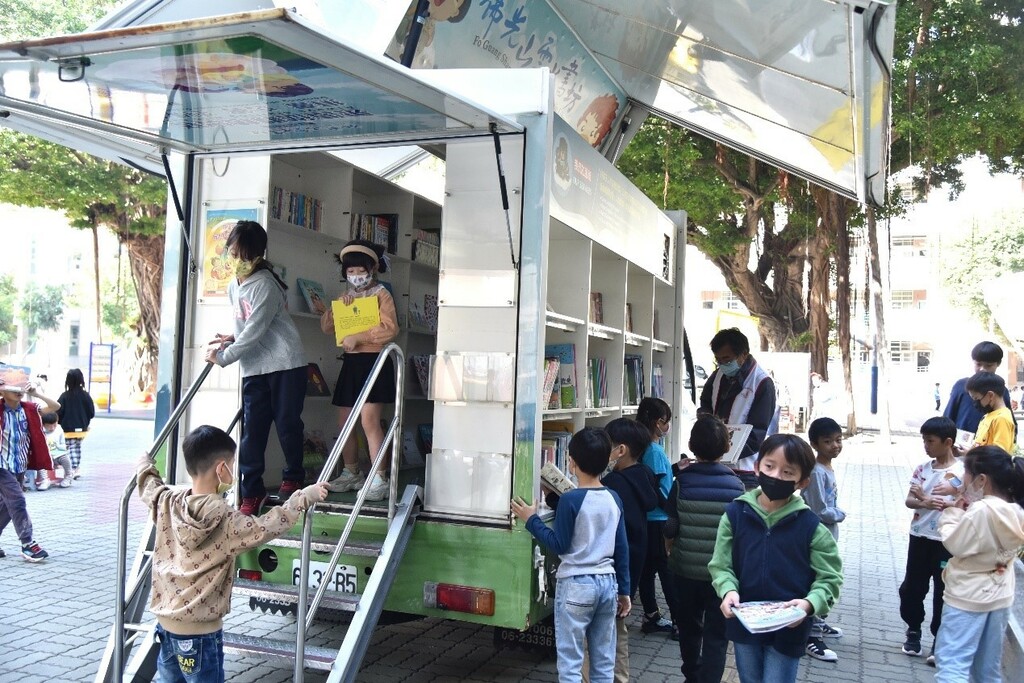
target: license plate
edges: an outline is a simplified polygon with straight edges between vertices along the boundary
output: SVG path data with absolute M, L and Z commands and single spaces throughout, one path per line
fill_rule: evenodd
M 347 593 L 356 593 L 357 588 L 356 581 L 357 574 L 355 566 L 337 565 L 332 575 L 328 576 L 329 563 L 310 561 L 309 566 L 308 588 L 316 590 L 327 575 L 328 590 Z M 296 559 L 293 562 L 293 585 L 297 585 L 300 580 L 300 560 Z

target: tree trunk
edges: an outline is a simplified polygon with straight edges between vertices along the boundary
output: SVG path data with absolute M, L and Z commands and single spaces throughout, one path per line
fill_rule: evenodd
M 824 380 L 828 382 L 828 370 L 827 366 L 830 322 L 829 318 L 830 298 L 830 264 L 828 239 L 820 232 L 811 240 L 809 257 L 810 268 L 808 292 L 809 330 L 811 334 L 810 348 L 811 358 L 811 370 L 820 374 Z
M 821 228 L 825 234 L 833 239 L 834 248 L 833 252 L 836 269 L 836 309 L 837 339 L 841 354 L 845 392 L 848 406 L 846 425 L 849 434 L 856 434 L 855 407 L 852 374 L 851 331 L 850 270 L 849 217 L 853 203 L 835 193 L 815 186 L 812 190 L 818 211 Z
M 882 275 L 874 207 L 867 206 L 867 225 L 868 245 L 870 256 L 871 286 L 874 309 L 875 345 L 874 349 L 878 380 L 878 410 L 880 421 L 880 441 L 887 444 L 892 442 L 888 398 L 888 390 L 886 369 L 889 350 L 884 327 L 884 286 L 887 279 Z
M 156 382 L 162 287 L 162 273 L 164 250 L 164 239 L 163 235 L 151 236 L 135 234 L 125 229 L 120 231 L 118 235 L 127 250 L 133 280 L 137 294 L 140 312 L 138 331 L 141 339 L 140 350 L 140 362 L 132 381 L 140 391 L 152 390 Z
M 94 223 L 91 228 L 93 241 L 94 253 L 94 278 L 96 318 L 96 337 L 99 343 L 103 343 L 102 307 L 101 300 L 101 287 L 99 257 L 100 259 L 98 232 L 98 226 Z

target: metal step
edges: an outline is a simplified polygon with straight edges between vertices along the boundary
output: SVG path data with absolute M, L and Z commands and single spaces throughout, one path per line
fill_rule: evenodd
M 261 581 L 254 581 L 245 579 L 235 578 L 233 590 L 235 594 L 244 595 L 282 604 L 291 605 L 298 603 L 298 587 Z M 322 607 L 351 612 L 356 610 L 360 599 L 360 595 L 328 591 L 325 595 L 322 603 Z
M 294 640 L 278 640 L 223 632 L 223 645 L 224 651 L 268 659 L 294 662 L 296 654 L 296 645 Z M 337 650 L 321 647 L 306 646 L 304 663 L 307 668 L 325 671 L 329 671 L 332 667 L 337 656 Z
M 341 557 L 348 556 L 375 557 L 379 556 L 383 541 L 349 540 Z M 269 541 L 264 545 L 298 549 L 302 547 L 302 535 L 285 535 Z M 333 553 L 339 539 L 331 539 L 327 537 L 320 537 L 326 540 L 312 539 L 310 546 L 312 551 L 327 554 Z

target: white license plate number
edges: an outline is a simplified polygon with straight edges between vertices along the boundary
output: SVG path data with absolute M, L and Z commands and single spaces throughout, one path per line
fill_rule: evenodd
M 316 590 L 327 575 L 327 577 L 328 590 L 349 593 L 356 593 L 356 567 L 344 565 L 337 565 L 332 575 L 328 576 L 327 571 L 330 563 L 310 561 L 309 568 L 308 587 Z M 297 585 L 300 580 L 300 560 L 296 559 L 293 562 L 293 585 Z

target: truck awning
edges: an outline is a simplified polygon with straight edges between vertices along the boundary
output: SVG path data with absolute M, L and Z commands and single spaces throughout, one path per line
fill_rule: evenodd
M 352 47 L 285 8 L 0 44 L 0 123 L 104 156 L 154 170 L 164 151 L 222 153 L 320 146 L 338 148 L 401 143 L 488 134 L 493 123 L 501 133 L 522 130 L 516 122 L 444 90 L 388 60 Z
M 882 204 L 888 167 L 890 70 L 895 29 L 895 3 L 864 0 L 695 0 L 622 2 L 618 0 L 547 0 L 634 103 L 666 119 L 859 201 Z

